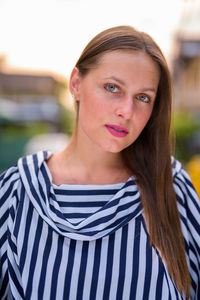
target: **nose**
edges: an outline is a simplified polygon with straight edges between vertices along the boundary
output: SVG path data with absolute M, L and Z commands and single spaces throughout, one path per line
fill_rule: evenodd
M 131 96 L 126 96 L 118 102 L 118 107 L 117 105 L 116 112 L 117 116 L 126 119 L 131 119 L 133 117 L 134 109 L 134 102 Z

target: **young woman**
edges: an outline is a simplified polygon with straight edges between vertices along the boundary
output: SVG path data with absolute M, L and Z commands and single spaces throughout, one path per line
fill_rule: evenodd
M 65 150 L 58 153 L 42 152 L 19 159 L 17 165 L 8 169 L 0 178 L 0 218 L 1 299 L 52 299 L 89 300 L 178 299 L 200 299 L 200 203 L 189 178 L 179 162 L 171 158 L 170 147 L 171 81 L 166 62 L 159 48 L 149 35 L 127 26 L 119 26 L 101 32 L 85 48 L 72 72 L 70 80 L 70 90 L 75 100 L 77 108 L 77 119 L 75 131 L 70 143 Z

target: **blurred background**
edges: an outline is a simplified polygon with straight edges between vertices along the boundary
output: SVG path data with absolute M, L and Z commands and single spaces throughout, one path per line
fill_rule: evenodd
M 200 0 L 170 0 L 166 1 L 152 0 L 103 0 L 99 1 L 93 0 L 0 0 L 0 172 L 17 162 L 18 158 L 23 155 L 36 152 L 41 149 L 56 151 L 66 146 L 73 130 L 75 116 L 73 102 L 68 89 L 68 80 L 72 69 L 82 50 L 92 37 L 106 28 L 119 25 L 131 25 L 150 34 L 160 46 L 168 62 L 173 79 L 174 91 L 172 134 L 174 129 L 176 136 L 176 144 L 175 157 L 181 161 L 191 177 L 200 196 Z

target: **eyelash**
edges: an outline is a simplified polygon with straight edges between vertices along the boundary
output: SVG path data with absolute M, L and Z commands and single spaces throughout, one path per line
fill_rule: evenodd
M 108 92 L 112 93 L 116 93 L 119 92 L 119 87 L 117 85 L 110 83 L 109 84 L 105 84 L 104 87 L 104 89 Z M 117 91 L 114 91 L 110 90 L 111 87 L 117 89 Z
M 115 94 L 120 92 L 120 88 L 115 84 L 109 83 L 107 84 L 105 84 L 104 87 L 105 90 L 110 93 Z M 150 97 L 145 94 L 141 94 L 136 97 L 139 101 L 146 103 L 150 103 L 151 100 Z M 142 97 L 146 97 L 146 100 L 144 100 L 138 99 L 142 96 Z M 117 91 L 113 91 L 109 89 L 111 88 L 113 88 L 117 89 Z
M 150 103 L 150 97 L 144 94 L 142 94 L 138 96 L 137 97 L 138 101 L 139 100 L 145 103 Z M 142 97 L 146 97 L 147 99 L 148 100 L 144 100 L 138 99 L 138 98 L 142 96 Z

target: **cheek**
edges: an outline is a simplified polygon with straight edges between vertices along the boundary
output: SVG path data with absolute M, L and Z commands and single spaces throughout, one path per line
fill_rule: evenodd
M 94 119 L 101 118 L 107 113 L 110 111 L 110 106 L 108 101 L 104 101 L 106 100 L 98 94 L 100 93 L 91 93 L 87 94 L 87 92 L 81 100 L 80 105 L 80 109 L 83 114 L 83 115 L 87 116 L 86 115 L 90 118 Z
M 144 112 L 143 112 L 137 115 L 137 119 L 136 117 L 135 121 L 138 126 L 139 131 L 141 128 L 141 130 L 145 127 L 149 120 L 151 116 L 152 112 L 152 110 Z
M 146 123 L 149 121 L 149 120 L 151 116 L 152 112 L 152 110 L 150 111 L 144 115 L 144 120 L 143 118 L 145 124 Z

